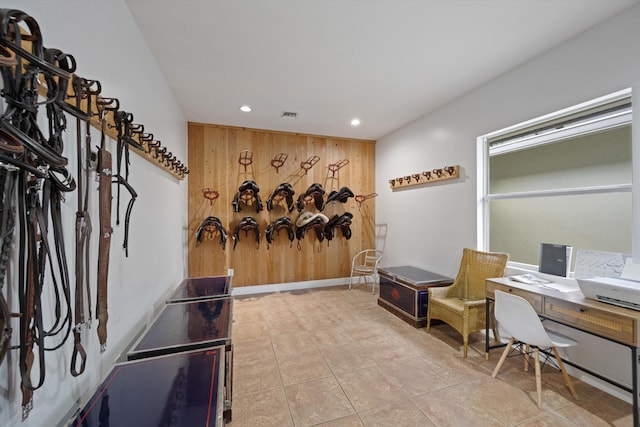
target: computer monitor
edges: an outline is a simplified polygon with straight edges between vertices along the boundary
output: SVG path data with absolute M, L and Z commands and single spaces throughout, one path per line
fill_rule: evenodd
M 539 272 L 563 277 L 567 277 L 570 268 L 572 252 L 572 246 L 565 245 L 561 244 L 541 243 L 539 263 Z

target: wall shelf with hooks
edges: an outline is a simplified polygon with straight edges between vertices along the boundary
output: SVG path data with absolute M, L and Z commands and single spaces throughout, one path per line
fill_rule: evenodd
M 447 166 L 440 168 L 436 168 L 430 171 L 425 171 L 391 179 L 389 180 L 390 188 L 393 190 L 415 186 L 429 184 L 446 180 L 457 179 L 459 176 L 460 165 L 455 165 L 453 166 Z
M 166 148 L 161 146 L 160 140 L 154 140 L 153 133 L 144 133 L 144 125 L 140 124 L 131 123 L 131 138 L 135 139 L 144 149 L 142 150 L 132 145 L 129 145 L 129 150 L 169 173 L 179 180 L 183 180 L 189 172 L 187 165 L 175 157 L 171 152 L 167 152 Z M 102 100 L 112 100 L 117 102 L 117 98 L 107 98 L 103 97 L 97 92 L 92 98 L 92 105 L 88 107 L 86 98 L 81 98 L 79 109 L 82 111 L 91 111 L 90 122 L 93 128 L 98 130 L 102 130 L 102 122 L 98 113 L 98 103 Z M 118 140 L 118 132 L 115 117 L 116 110 L 107 109 L 105 112 L 105 124 L 104 131 L 106 136 L 113 140 Z M 73 79 L 83 79 L 75 74 L 71 74 L 71 82 L 68 86 L 65 102 L 73 107 L 76 107 L 76 96 L 73 85 Z M 47 85 L 44 83 L 38 87 L 38 93 L 46 98 L 47 90 Z

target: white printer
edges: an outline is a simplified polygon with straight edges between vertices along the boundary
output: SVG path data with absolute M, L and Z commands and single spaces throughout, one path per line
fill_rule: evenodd
M 587 297 L 603 302 L 635 310 L 640 311 L 640 281 L 626 279 L 607 277 L 593 277 L 589 278 L 576 279 L 583 294 Z

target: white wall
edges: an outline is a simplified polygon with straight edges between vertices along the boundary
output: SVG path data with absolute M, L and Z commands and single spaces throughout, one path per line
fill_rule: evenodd
M 463 247 L 476 247 L 477 180 L 476 175 L 476 138 L 481 135 L 628 87 L 634 88 L 633 103 L 640 107 L 640 56 L 637 49 L 640 36 L 640 6 L 636 6 L 616 17 L 587 31 L 399 130 L 379 140 L 376 147 L 376 190 L 379 196 L 376 205 L 376 222 L 388 226 L 384 263 L 388 266 L 409 264 L 451 276 L 456 274 Z M 452 164 L 460 164 L 464 179 L 392 192 L 388 183 L 389 179 Z M 635 108 L 632 138 L 635 152 L 640 148 L 640 108 Z M 640 229 L 633 229 L 633 246 L 635 258 L 640 257 Z M 626 356 L 617 365 L 629 369 L 615 374 L 627 379 L 630 375 L 629 361 Z M 634 187 L 634 218 L 640 211 L 640 188 Z M 640 174 L 640 155 L 633 159 L 635 175 Z
M 131 154 L 130 182 L 139 195 L 132 212 L 130 229 L 129 258 L 122 252 L 123 226 L 116 228 L 114 219 L 109 276 L 109 315 L 107 352 L 100 354 L 95 325 L 81 337 L 88 353 L 86 373 L 74 379 L 69 373 L 73 336 L 61 350 L 47 354 L 45 386 L 34 393 L 34 408 L 26 422 L 21 423 L 21 398 L 17 351 L 12 351 L 0 366 L 0 426 L 48 426 L 57 424 L 76 403 L 88 397 L 138 331 L 150 320 L 165 297 L 186 275 L 185 231 L 187 222 L 187 182 L 179 180 L 135 154 Z M 103 96 L 119 98 L 121 109 L 134 113 L 135 122 L 140 123 L 183 162 L 187 160 L 186 121 L 125 4 L 121 1 L 47 1 L 3 0 L 0 7 L 20 9 L 34 17 L 40 26 L 45 46 L 58 48 L 75 56 L 78 64 L 77 75 L 102 82 Z M 74 225 L 77 200 L 75 192 L 66 199 L 63 213 L 70 272 L 74 272 Z M 69 118 L 65 141 L 65 155 L 69 157 L 71 172 L 76 176 L 75 153 L 75 119 Z M 92 274 L 95 279 L 97 254 L 97 200 L 96 183 L 92 181 L 91 190 L 94 233 L 92 237 Z M 12 309 L 17 312 L 15 283 L 10 283 Z M 14 319 L 12 344 L 17 344 L 18 321 Z M 94 130 L 92 137 L 94 146 L 100 143 L 100 133 Z M 125 191 L 121 209 L 123 214 L 129 199 Z M 115 150 L 115 141 L 109 141 L 110 152 Z M 95 299 L 95 280 L 92 292 Z

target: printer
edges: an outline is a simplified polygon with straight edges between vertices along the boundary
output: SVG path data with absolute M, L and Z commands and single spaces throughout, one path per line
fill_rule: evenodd
M 605 277 L 599 277 L 582 278 L 576 279 L 581 290 L 585 297 L 611 304 L 640 311 L 640 281 L 619 278 Z

